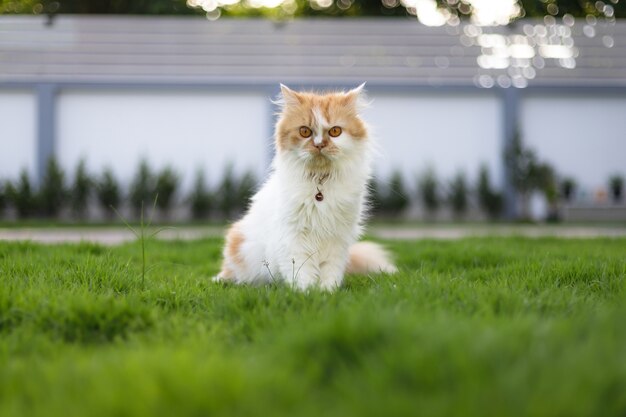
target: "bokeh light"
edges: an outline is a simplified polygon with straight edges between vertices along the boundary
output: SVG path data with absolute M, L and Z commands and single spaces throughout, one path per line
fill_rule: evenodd
M 561 11 L 557 2 L 542 0 L 546 14 L 543 20 L 535 20 L 515 26 L 509 24 L 525 16 L 525 12 L 519 0 L 381 0 L 381 7 L 389 9 L 402 6 L 423 25 L 433 27 L 449 27 L 448 32 L 459 34 L 459 51 L 450 51 L 449 56 L 443 54 L 436 57 L 435 63 L 438 68 L 444 69 L 450 66 L 450 56 L 463 56 L 463 47 L 480 47 L 480 54 L 476 60 L 478 74 L 473 80 L 478 87 L 489 88 L 496 86 L 524 88 L 537 76 L 537 72 L 549 66 L 556 66 L 567 69 L 574 69 L 577 65 L 576 60 L 580 52 L 574 41 L 572 31 L 576 23 L 576 18 L 567 12 L 560 16 Z M 588 13 L 584 18 L 582 27 L 576 26 L 586 38 L 595 39 L 601 23 L 603 36 L 598 36 L 598 44 L 608 48 L 614 47 L 615 39 L 607 29 L 615 24 L 615 6 L 620 0 L 588 2 Z M 294 16 L 302 5 L 293 0 L 186 0 L 189 6 L 203 9 L 210 21 L 221 17 L 220 9 L 236 5 L 246 7 L 271 9 L 280 7 L 284 14 Z M 333 6 L 346 11 L 354 5 L 354 0 L 308 0 L 308 5 L 315 10 L 324 10 Z M 407 66 L 420 66 L 419 57 L 406 57 Z M 348 58 L 342 65 L 350 65 Z

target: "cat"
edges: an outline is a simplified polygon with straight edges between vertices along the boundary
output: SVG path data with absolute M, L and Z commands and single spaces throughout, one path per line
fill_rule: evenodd
M 236 283 L 261 283 L 281 280 L 300 290 L 315 288 L 332 291 L 342 284 L 345 273 L 395 273 L 397 269 L 383 248 L 371 242 L 358 242 L 366 212 L 367 184 L 371 174 L 372 145 L 367 126 L 360 116 L 366 102 L 363 84 L 351 91 L 322 93 L 296 92 L 281 84 L 280 110 L 275 128 L 275 155 L 270 176 L 253 198 L 247 212 L 242 219 L 232 225 L 226 234 L 222 267 L 215 280 Z

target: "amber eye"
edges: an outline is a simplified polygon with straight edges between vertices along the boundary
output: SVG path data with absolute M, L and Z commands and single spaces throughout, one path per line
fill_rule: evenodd
M 300 135 L 304 138 L 308 138 L 312 135 L 312 131 L 309 127 L 303 126 L 299 128 L 299 131 Z
M 338 137 L 340 134 L 341 136 L 342 131 L 341 127 L 335 126 L 329 130 L 329 135 L 332 137 Z

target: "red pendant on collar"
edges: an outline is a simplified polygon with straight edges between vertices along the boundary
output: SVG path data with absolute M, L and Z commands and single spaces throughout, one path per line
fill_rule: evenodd
M 320 202 L 323 201 L 324 197 L 322 193 L 320 192 L 318 192 L 315 196 L 316 201 Z

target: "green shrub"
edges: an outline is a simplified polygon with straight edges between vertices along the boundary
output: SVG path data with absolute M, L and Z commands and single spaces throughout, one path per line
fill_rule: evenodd
M 86 164 L 84 160 L 80 160 L 75 171 L 73 183 L 71 187 L 71 193 L 70 200 L 73 213 L 80 218 L 85 218 L 87 208 L 93 185 L 93 181 L 89 175 L 86 168 Z
M 536 154 L 533 149 L 526 148 L 522 142 L 521 135 L 518 130 L 515 135 L 511 144 L 505 151 L 504 157 L 506 166 L 508 171 L 509 179 L 515 190 L 522 194 L 527 194 L 536 188 L 537 183 L 536 178 L 536 172 L 538 163 Z
M 4 184 L 5 208 L 13 207 L 17 210 L 16 204 L 17 192 L 16 186 L 8 179 Z
M 7 185 L 7 192 L 8 200 L 15 209 L 18 217 L 21 218 L 26 218 L 31 217 L 36 214 L 38 208 L 37 205 L 37 201 L 27 170 L 23 168 L 20 173 L 18 181 L 16 185 L 9 183 Z
M 440 205 L 440 201 L 438 193 L 438 183 L 436 174 L 433 168 L 428 168 L 420 178 L 418 184 L 418 188 L 423 205 L 428 215 L 431 217 L 435 215 Z
M 225 219 L 231 218 L 237 208 L 238 202 L 238 195 L 239 189 L 232 164 L 228 164 L 225 168 L 221 183 L 218 188 L 216 197 L 219 214 Z
M 7 204 L 6 185 L 2 183 L 0 183 L 0 217 L 2 217 L 6 208 Z
M 571 201 L 576 191 L 577 186 L 575 180 L 571 178 L 565 178 L 561 181 L 560 188 L 560 194 L 564 201 L 569 202 Z
M 541 191 L 555 211 L 558 189 L 556 183 L 556 175 L 554 169 L 548 164 L 539 160 L 534 150 L 524 146 L 519 132 L 517 131 L 510 146 L 505 150 L 504 159 L 507 169 L 510 182 L 520 197 L 521 201 L 521 210 L 520 217 L 527 220 L 530 216 L 530 196 L 533 191 Z
M 170 167 L 166 167 L 157 175 L 155 189 L 155 193 L 157 197 L 157 206 L 162 213 L 168 215 L 173 203 L 176 192 L 180 183 L 180 176 Z
M 490 178 L 488 169 L 486 165 L 482 165 L 480 169 L 477 189 L 479 204 L 484 213 L 489 219 L 494 220 L 501 216 L 503 207 L 503 198 L 502 194 L 494 191 L 490 183 Z
M 149 207 L 154 203 L 155 197 L 155 180 L 147 160 L 144 159 L 140 161 L 138 169 L 130 186 L 129 195 L 130 204 L 138 218 L 141 214 L 144 206 Z
M 51 157 L 48 161 L 43 180 L 41 184 L 38 197 L 41 205 L 42 214 L 47 217 L 54 217 L 58 216 L 63 207 L 68 194 L 64 184 L 65 175 L 62 169 L 59 165 L 55 157 Z
M 373 216 L 377 216 L 381 214 L 381 210 L 383 197 L 381 192 L 379 183 L 374 176 L 369 181 L 367 186 L 368 192 L 368 199 L 367 197 L 368 204 L 369 214 Z
M 115 214 L 113 209 L 119 206 L 121 198 L 120 188 L 116 179 L 111 169 L 107 167 L 104 170 L 100 179 L 97 183 L 96 192 L 98 200 L 106 215 L 110 218 Z
M 624 178 L 619 175 L 613 175 L 609 180 L 609 187 L 611 191 L 611 195 L 614 203 L 620 203 L 623 197 Z
M 546 219 L 548 221 L 554 222 L 560 220 L 560 215 L 558 207 L 558 198 L 559 194 L 557 182 L 557 177 L 554 168 L 547 163 L 538 163 L 535 169 L 535 189 L 542 192 L 548 204 L 548 211 Z
M 396 170 L 392 175 L 389 184 L 381 202 L 381 212 L 389 216 L 395 216 L 399 214 L 408 206 L 409 202 L 401 173 Z
M 464 216 L 467 210 L 468 202 L 468 189 L 464 173 L 460 172 L 459 171 L 450 184 L 448 199 L 455 217 L 460 218 Z
M 257 181 L 255 175 L 251 171 L 247 171 L 244 175 L 239 182 L 238 186 L 237 199 L 235 210 L 239 212 L 243 212 L 248 208 L 251 198 L 254 194 L 256 190 L 257 186 Z
M 535 169 L 535 177 L 536 189 L 543 193 L 549 203 L 556 203 L 558 196 L 557 177 L 554 168 L 547 163 L 538 163 Z
M 368 199 L 369 213 L 373 216 L 391 217 L 400 214 L 409 204 L 409 200 L 401 173 L 399 171 L 395 171 L 386 187 L 373 177 L 369 180 L 367 185 L 368 193 Z
M 194 183 L 193 189 L 189 197 L 189 201 L 191 213 L 193 219 L 207 219 L 214 204 L 213 197 L 207 188 L 204 171 L 198 170 Z

